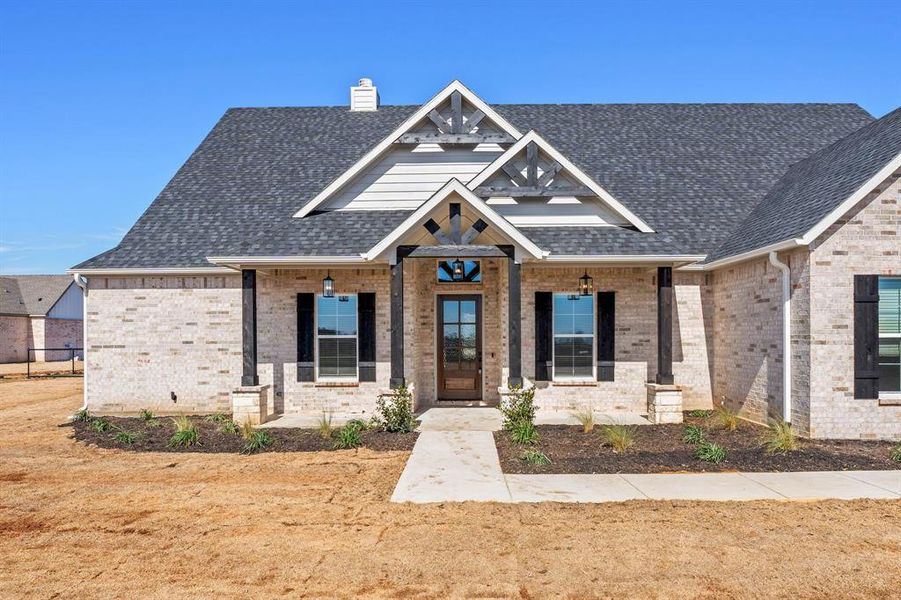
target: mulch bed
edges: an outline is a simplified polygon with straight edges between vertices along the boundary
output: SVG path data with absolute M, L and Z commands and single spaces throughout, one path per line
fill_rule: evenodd
M 686 417 L 683 425 L 649 425 L 636 427 L 634 448 L 620 454 L 604 446 L 600 425 L 590 433 L 583 433 L 581 426 L 553 425 L 538 426 L 539 444 L 531 447 L 543 452 L 551 461 L 547 466 L 531 466 L 521 458 L 525 448 L 512 443 L 507 432 L 499 431 L 494 434 L 502 468 L 505 473 L 564 473 L 573 474 L 697 472 L 723 472 L 879 470 L 900 469 L 901 464 L 890 460 L 890 451 L 897 443 L 882 441 L 839 440 L 801 440 L 801 449 L 785 454 L 769 454 L 760 446 L 760 439 L 766 427 L 742 421 L 736 431 L 723 431 L 705 418 Z M 682 441 L 685 425 L 691 423 L 704 426 L 707 439 L 724 447 L 727 454 L 725 460 L 717 464 L 700 461 L 693 456 L 695 446 Z
M 105 417 L 112 426 L 108 431 L 98 432 L 87 422 L 76 422 L 72 424 L 75 440 L 105 448 L 144 452 L 240 453 L 246 442 L 239 433 L 230 433 L 222 430 L 222 423 L 211 422 L 200 416 L 188 417 L 197 427 L 199 444 L 187 447 L 171 447 L 168 442 L 175 429 L 172 419 L 168 417 L 155 417 L 155 426 L 139 418 Z M 258 452 L 309 452 L 334 450 L 334 440 L 322 438 L 317 430 L 293 428 L 266 428 L 273 441 L 272 445 Z M 415 443 L 419 433 L 391 433 L 374 430 L 361 431 L 362 447 L 378 451 L 410 451 Z M 120 429 L 136 435 L 134 443 L 126 444 L 116 440 L 115 435 Z M 337 426 L 333 431 L 333 437 L 337 430 Z

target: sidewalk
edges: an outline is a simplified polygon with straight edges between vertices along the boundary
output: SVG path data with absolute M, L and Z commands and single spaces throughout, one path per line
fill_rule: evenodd
M 528 475 L 516 474 L 505 475 L 501 470 L 492 432 L 500 428 L 500 415 L 495 409 L 432 409 L 423 415 L 422 431 L 391 498 L 392 502 L 428 503 L 433 502 L 489 501 L 502 502 L 562 502 L 585 503 L 651 499 L 658 500 L 704 500 L 717 501 L 855 499 L 901 499 L 901 470 L 877 471 L 760 473 L 616 474 L 591 475 L 579 474 Z

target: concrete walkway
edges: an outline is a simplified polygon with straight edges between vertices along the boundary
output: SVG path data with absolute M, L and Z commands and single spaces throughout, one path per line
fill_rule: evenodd
M 562 502 L 585 503 L 649 499 L 664 500 L 710 500 L 715 501 L 853 499 L 859 498 L 901 499 L 901 471 L 874 471 L 759 473 L 613 474 L 505 475 L 501 470 L 492 432 L 500 428 L 502 420 L 498 411 L 484 408 L 429 409 L 422 417 L 421 433 L 391 498 L 392 502 L 412 502 L 416 503 L 478 501 L 513 502 Z

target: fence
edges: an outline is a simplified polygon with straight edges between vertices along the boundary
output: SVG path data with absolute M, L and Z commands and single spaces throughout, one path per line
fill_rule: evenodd
M 76 355 L 81 355 L 83 350 L 81 347 L 74 347 L 70 348 L 28 348 L 27 359 L 27 378 L 32 378 L 31 361 L 33 351 L 35 354 L 35 358 L 37 358 L 36 352 L 44 352 L 45 362 L 51 362 L 47 357 L 50 352 L 66 353 L 68 357 L 62 360 L 71 361 L 71 375 L 83 374 L 83 371 L 76 370 Z M 36 371 L 35 376 L 42 374 L 46 375 L 51 373 L 46 371 Z M 53 374 L 57 374 L 59 371 L 52 371 Z M 36 359 L 34 362 L 38 362 Z

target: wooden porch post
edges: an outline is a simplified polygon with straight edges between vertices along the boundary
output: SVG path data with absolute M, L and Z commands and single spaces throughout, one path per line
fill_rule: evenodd
M 390 286 L 391 351 L 391 369 L 389 385 L 393 390 L 405 385 L 404 370 L 404 298 L 403 259 L 411 253 L 415 246 L 399 246 L 396 251 L 396 263 L 391 265 Z
M 241 382 L 242 386 L 257 386 L 259 383 L 257 369 L 257 321 L 256 298 L 256 271 L 252 269 L 242 269 L 242 378 Z
M 658 345 L 658 365 L 656 377 L 656 384 L 672 385 L 674 381 L 672 370 L 672 322 L 673 300 L 672 277 L 672 267 L 658 267 L 657 276 L 657 308 L 658 316 L 657 323 Z
M 509 362 L 508 367 L 509 373 L 507 387 L 522 386 L 523 382 L 521 367 L 521 267 L 515 260 L 515 251 L 513 246 L 498 246 L 507 255 L 508 263 L 508 348 Z

